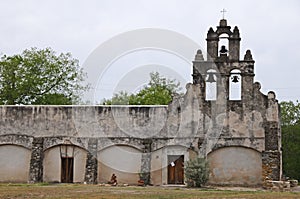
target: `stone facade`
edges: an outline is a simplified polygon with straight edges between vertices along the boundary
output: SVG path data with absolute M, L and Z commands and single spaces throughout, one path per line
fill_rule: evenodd
M 254 81 L 254 62 L 250 50 L 246 51 L 244 58 L 240 60 L 240 35 L 239 30 L 236 26 L 232 31 L 226 20 L 222 19 L 216 30 L 210 28 L 207 35 L 207 57 L 205 61 L 202 50 L 198 50 L 193 63 L 193 83 L 186 85 L 186 94 L 182 97 L 175 96 L 169 106 L 0 106 L 0 150 L 8 150 L 7 146 L 23 147 L 30 157 L 29 176 L 18 181 L 38 182 L 46 181 L 99 183 L 107 183 L 112 173 L 116 173 L 119 183 L 137 184 L 140 179 L 155 185 L 170 184 L 180 184 L 184 183 L 183 163 L 196 156 L 208 158 L 210 167 L 210 178 L 209 183 L 227 185 L 260 185 L 267 180 L 280 180 L 282 175 L 281 160 L 281 135 L 279 113 L 279 106 L 273 91 L 265 95 L 260 92 L 260 84 Z M 237 98 L 231 99 L 232 90 L 236 85 L 240 85 Z M 219 47 L 219 43 L 225 39 L 229 44 Z M 213 93 L 213 99 L 208 99 L 208 92 Z M 9 154 L 8 160 L 15 158 L 14 154 Z M 26 168 L 16 166 L 18 171 Z M 0 181 L 10 181 L 6 178 Z

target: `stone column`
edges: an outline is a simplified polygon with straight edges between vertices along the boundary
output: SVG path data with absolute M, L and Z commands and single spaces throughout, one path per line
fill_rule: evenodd
M 86 162 L 85 177 L 85 182 L 89 184 L 95 184 L 97 183 L 98 165 L 97 155 L 98 145 L 98 140 L 94 138 L 90 138 L 88 144 L 88 150 Z
M 263 151 L 262 154 L 262 170 L 263 184 L 265 184 L 267 180 L 273 180 L 277 181 L 281 180 L 281 152 L 277 151 Z
M 271 122 L 267 121 L 265 125 L 265 151 L 262 152 L 262 160 L 263 180 L 264 183 L 267 180 L 273 180 L 277 181 L 281 180 L 281 163 L 282 159 L 280 140 L 281 139 L 279 135 L 280 134 L 280 130 L 279 123 L 277 122 Z
M 43 180 L 43 146 L 44 138 L 34 138 L 32 143 L 32 147 L 30 164 L 29 179 L 29 183 L 33 183 L 42 182 Z
M 143 180 L 145 185 L 150 184 L 150 180 L 151 164 L 151 148 L 152 140 L 148 139 L 146 141 L 145 139 L 143 143 L 144 145 L 144 150 L 142 154 L 141 163 L 141 169 L 140 176 L 140 180 Z

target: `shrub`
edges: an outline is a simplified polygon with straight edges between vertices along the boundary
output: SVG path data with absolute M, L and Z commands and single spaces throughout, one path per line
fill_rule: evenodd
M 196 158 L 191 160 L 190 160 L 185 163 L 185 167 L 184 168 L 187 185 L 190 187 L 200 187 L 204 185 L 208 180 L 209 172 L 208 163 L 205 158 Z

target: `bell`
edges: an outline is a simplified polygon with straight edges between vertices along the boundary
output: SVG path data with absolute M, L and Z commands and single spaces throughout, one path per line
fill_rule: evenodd
M 208 77 L 206 81 L 207 82 L 212 83 L 217 81 L 214 79 L 214 73 L 207 73 Z
M 224 45 L 223 46 L 222 44 L 221 49 L 219 52 L 222 54 L 226 54 L 228 51 Z
M 238 83 L 239 81 L 239 77 L 236 75 L 232 77 L 232 82 L 234 83 Z

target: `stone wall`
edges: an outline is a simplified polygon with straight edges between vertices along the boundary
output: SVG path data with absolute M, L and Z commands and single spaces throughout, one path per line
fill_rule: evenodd
M 140 137 L 141 135 L 145 137 L 159 135 L 165 124 L 167 111 L 167 106 L 152 106 L 145 107 L 141 106 L 123 107 L 97 106 L 1 106 L 0 119 L 0 135 L 6 135 L 10 134 L 17 135 L 24 135 L 36 137 L 57 137 L 61 136 L 80 137 L 127 137 L 129 132 L 131 137 Z
M 201 157 L 205 157 L 212 151 L 226 147 L 245 147 L 262 153 L 262 158 L 273 151 L 277 152 L 280 146 L 279 137 L 280 130 L 278 121 L 273 112 L 277 112 L 278 104 L 271 95 L 270 99 L 259 91 L 254 89 L 255 96 L 264 103 L 258 103 L 249 108 L 245 104 L 251 103 L 242 101 L 238 102 L 229 101 L 225 104 L 201 99 L 201 86 L 197 84 L 187 84 L 187 94 L 180 98 L 175 98 L 169 106 L 132 106 L 126 107 L 118 106 L 114 107 L 106 106 L 0 106 L 0 144 L 18 144 L 31 149 L 30 177 L 28 181 L 36 182 L 43 181 L 43 153 L 52 147 L 69 144 L 79 147 L 87 151 L 85 166 L 84 180 L 88 183 L 96 183 L 99 179 L 99 151 L 112 146 L 124 145 L 136 148 L 141 151 L 141 167 L 135 172 L 144 174 L 144 180 L 149 181 L 151 174 L 162 176 L 159 184 L 166 183 L 166 171 L 162 162 L 162 168 L 152 172 L 152 161 L 156 161 L 151 154 L 169 146 L 181 146 L 188 150 L 192 150 Z M 276 179 L 280 178 L 280 155 L 273 158 L 277 168 L 272 170 L 268 177 Z M 266 166 L 270 158 L 263 158 L 263 172 L 269 172 Z M 165 150 L 162 155 L 168 155 Z M 269 104 L 268 108 L 263 106 Z

